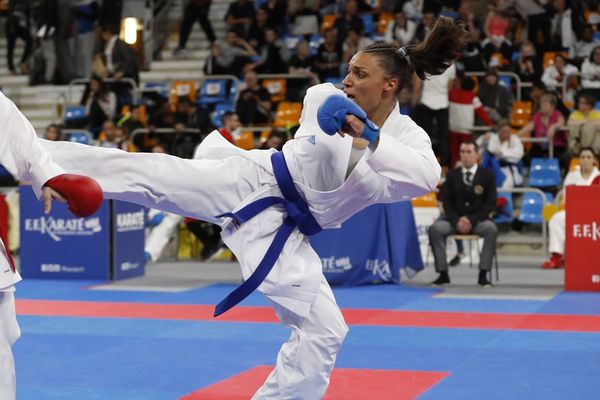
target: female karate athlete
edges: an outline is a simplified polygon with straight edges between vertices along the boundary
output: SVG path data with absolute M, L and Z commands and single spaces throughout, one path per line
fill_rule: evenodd
M 435 158 L 428 135 L 408 117 L 400 114 L 397 96 L 402 87 L 409 84 L 413 72 L 423 80 L 426 74 L 440 74 L 453 62 L 463 45 L 465 34 L 463 26 L 448 18 L 441 17 L 427 38 L 422 44 L 400 48 L 390 43 L 376 43 L 352 57 L 342 91 L 329 84 L 317 85 L 308 90 L 304 100 L 300 126 L 293 140 L 286 143 L 282 151 L 260 150 L 245 151 L 230 144 L 216 131 L 210 134 L 199 147 L 194 161 L 158 154 L 129 153 L 68 143 L 43 142 L 55 161 L 69 172 L 89 174 L 99 182 L 106 197 L 135 203 L 212 222 L 221 225 L 223 240 L 239 259 L 245 282 L 217 306 L 215 316 L 236 304 L 257 287 L 270 300 L 281 322 L 291 328 L 291 338 L 281 347 L 275 368 L 253 399 L 319 399 L 324 395 L 337 354 L 348 329 L 322 272 L 320 258 L 310 246 L 308 236 L 322 229 L 335 228 L 359 211 L 375 203 L 397 202 L 431 192 L 438 184 L 441 169 Z
M 32 187 L 38 197 L 44 201 L 44 207 L 46 214 L 51 210 L 51 200 L 68 201 L 70 209 L 74 214 L 81 217 L 93 214 L 102 203 L 102 193 L 98 184 L 86 177 L 65 174 L 63 170 L 53 162 L 46 151 L 40 144 L 34 129 L 13 103 L 0 92 L 0 120 L 2 124 L 0 131 L 0 163 L 17 179 L 31 181 Z M 0 239 L 0 400 L 14 400 L 16 395 L 16 382 L 14 360 L 12 353 L 12 345 L 20 336 L 20 329 L 16 319 L 14 293 L 16 284 L 21 278 L 15 267 L 11 254 L 5 244 Z

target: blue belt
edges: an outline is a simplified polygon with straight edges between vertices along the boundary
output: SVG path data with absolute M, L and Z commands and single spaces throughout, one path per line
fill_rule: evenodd
M 284 198 L 274 196 L 262 198 L 251 203 L 234 213 L 225 213 L 217 217 L 230 217 L 240 224 L 249 220 L 269 207 L 276 205 L 282 205 L 285 209 L 287 215 L 263 258 L 256 269 L 248 279 L 231 293 L 215 307 L 214 317 L 225 312 L 239 303 L 255 290 L 264 280 L 271 270 L 278 258 L 288 238 L 297 226 L 300 232 L 308 236 L 316 234 L 322 230 L 310 212 L 308 206 L 296 189 L 284 158 L 283 152 L 272 153 L 271 160 L 275 177 Z

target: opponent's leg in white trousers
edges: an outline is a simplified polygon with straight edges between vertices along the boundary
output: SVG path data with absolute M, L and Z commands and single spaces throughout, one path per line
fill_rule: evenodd
M 175 214 L 167 213 L 164 218 L 157 226 L 152 229 L 150 233 L 146 238 L 144 251 L 149 253 L 153 262 L 155 262 L 159 259 L 162 252 L 172 236 L 176 231 L 176 229 L 184 217 Z
M 311 308 L 310 313 L 305 319 L 301 317 L 274 302 L 275 310 L 282 323 L 292 328 L 292 334 L 290 338 L 281 348 L 278 354 L 276 366 L 260 389 L 254 395 L 253 400 L 264 400 L 268 399 L 277 400 L 317 400 L 323 397 L 328 387 L 331 371 L 334 366 L 337 354 L 348 331 L 348 328 L 336 303 L 329 285 L 323 278 L 318 296 Z
M 12 346 L 16 340 L 20 337 L 20 330 L 16 318 L 14 298 L 13 292 L 4 291 L 0 291 L 0 399 L 5 400 L 14 400 L 16 395 L 16 378 L 14 360 L 12 352 Z
M 566 219 L 566 215 L 564 209 L 555 213 L 551 218 L 549 222 L 549 252 L 564 255 L 565 239 Z

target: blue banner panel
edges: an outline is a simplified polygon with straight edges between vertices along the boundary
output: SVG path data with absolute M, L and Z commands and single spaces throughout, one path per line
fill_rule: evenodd
M 404 269 L 409 276 L 423 268 L 415 222 L 411 203 L 407 201 L 397 203 L 371 206 L 346 221 L 340 229 L 325 230 L 311 238 L 311 244 L 322 259 L 323 273 L 330 284 L 347 286 L 387 282 L 401 282 L 400 270 Z
M 112 220 L 113 234 L 112 238 L 113 246 L 113 262 L 112 279 L 117 280 L 139 276 L 143 276 L 145 272 L 144 243 L 145 237 L 145 207 L 125 202 L 114 201 L 112 212 Z
M 89 279 L 110 279 L 109 237 L 110 227 L 108 201 L 104 201 L 99 211 L 89 218 L 78 218 L 69 212 L 66 204 L 54 201 L 51 212 L 46 215 L 43 210 L 43 203 L 38 200 L 30 186 L 23 184 L 20 188 L 20 271 L 22 276 L 26 278 Z

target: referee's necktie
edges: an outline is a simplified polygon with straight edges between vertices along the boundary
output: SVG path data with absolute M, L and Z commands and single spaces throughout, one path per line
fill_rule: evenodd
M 466 171 L 465 174 L 465 181 L 466 185 L 471 186 L 472 184 L 472 172 L 468 171 Z

